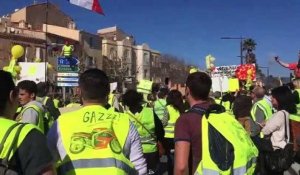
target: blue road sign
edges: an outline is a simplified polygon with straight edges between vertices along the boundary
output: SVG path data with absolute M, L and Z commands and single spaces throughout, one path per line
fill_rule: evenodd
M 79 72 L 80 68 L 79 70 L 79 66 L 80 60 L 79 62 L 78 58 L 73 56 L 73 57 L 68 58 L 66 57 L 58 57 L 57 60 L 57 71 L 60 72 L 64 73 L 69 72 Z
M 57 62 L 57 64 L 58 66 L 63 65 L 73 65 L 71 66 L 79 65 L 80 62 L 79 62 L 78 58 L 73 56 L 73 57 L 68 58 L 64 57 L 58 57 Z

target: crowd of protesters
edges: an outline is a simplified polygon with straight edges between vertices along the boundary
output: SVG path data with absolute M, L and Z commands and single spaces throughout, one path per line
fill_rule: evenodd
M 247 174 L 272 175 L 283 174 L 292 164 L 300 161 L 299 151 L 300 139 L 300 80 L 296 79 L 290 84 L 270 89 L 258 85 L 232 93 L 211 92 L 212 80 L 206 72 L 196 72 L 189 75 L 186 81 L 184 94 L 175 89 L 169 89 L 164 85 L 154 86 L 152 92 L 147 94 L 140 93 L 138 89 L 129 89 L 121 95 L 110 93 L 109 78 L 104 72 L 98 69 L 90 69 L 80 75 L 76 98 L 72 99 L 68 107 L 77 109 L 66 112 L 57 108 L 61 107 L 58 99 L 48 96 L 48 84 L 24 80 L 15 85 L 10 74 L 4 71 L 0 71 L 0 95 L 0 172 L 34 175 L 39 174 L 159 174 L 165 173 L 178 175 L 185 174 L 228 174 L 241 175 Z M 167 158 L 167 164 L 164 168 L 160 160 L 163 156 Z

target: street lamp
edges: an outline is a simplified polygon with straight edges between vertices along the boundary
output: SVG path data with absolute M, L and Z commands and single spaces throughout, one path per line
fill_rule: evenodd
M 240 40 L 240 60 L 242 66 L 243 63 L 243 40 L 247 38 L 241 37 L 221 37 L 221 39 L 227 39 L 232 40 L 230 39 L 235 40 Z

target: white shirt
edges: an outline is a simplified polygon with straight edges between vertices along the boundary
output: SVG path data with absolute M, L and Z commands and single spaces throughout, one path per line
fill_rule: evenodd
M 289 118 L 289 113 L 286 111 L 284 109 L 273 114 L 273 116 L 267 121 L 265 126 L 262 129 L 262 131 L 264 135 L 268 135 L 273 134 L 271 135 L 271 139 L 272 145 L 274 150 L 280 148 L 282 148 L 283 149 L 289 141 L 290 137 Z M 285 136 L 285 127 L 287 127 L 286 129 L 288 138 L 286 141 Z M 285 125 L 285 121 L 284 117 L 286 117 L 286 123 Z

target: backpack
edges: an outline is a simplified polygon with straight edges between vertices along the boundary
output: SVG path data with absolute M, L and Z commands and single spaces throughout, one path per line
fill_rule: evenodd
M 211 158 L 215 163 L 218 167 L 220 169 L 225 171 L 231 167 L 234 161 L 234 149 L 232 144 L 216 129 L 210 124 L 208 124 L 208 129 L 209 149 L 210 154 Z M 224 107 L 221 105 L 215 104 L 213 105 L 212 105 L 206 110 L 202 108 L 195 106 L 197 107 L 193 107 L 187 112 L 193 112 L 198 114 L 202 116 L 202 117 L 206 117 L 208 118 L 210 113 L 222 113 L 226 111 Z
M 54 122 L 54 118 L 53 116 L 55 115 L 51 114 L 51 113 L 49 109 L 46 105 L 47 102 L 49 98 L 45 97 L 42 102 L 41 101 L 43 107 L 45 111 L 44 118 L 44 133 L 47 134 L 47 133 L 53 124 Z
M 18 175 L 18 174 L 15 170 L 11 169 L 11 166 L 9 162 L 9 157 L 13 149 L 14 150 L 17 146 L 17 144 L 20 133 L 22 129 L 27 123 L 15 123 L 9 128 L 2 139 L 1 143 L 0 144 L 0 153 L 3 151 L 6 140 L 9 136 L 13 129 L 17 128 L 17 130 L 12 142 L 12 143 L 9 148 L 6 156 L 2 159 L 0 159 L 0 175 Z

